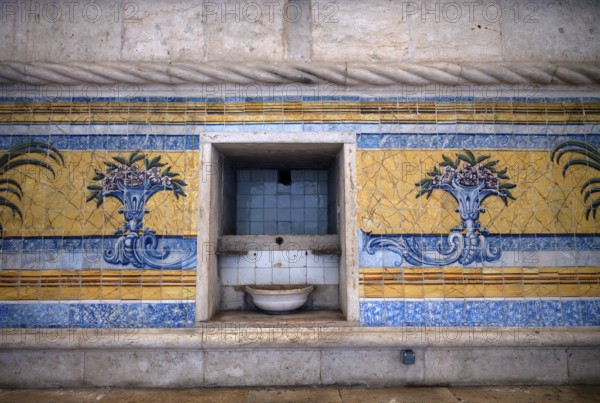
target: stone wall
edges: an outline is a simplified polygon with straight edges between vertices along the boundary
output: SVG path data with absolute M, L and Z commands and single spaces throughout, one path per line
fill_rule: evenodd
M 4 2 L 0 11 L 0 60 L 63 62 L 73 61 L 92 62 L 120 61 L 153 62 L 267 61 L 272 62 L 295 61 L 386 63 L 409 62 L 471 62 L 596 61 L 600 52 L 599 30 L 600 8 L 595 1 L 563 1 L 517 2 L 508 0 L 477 2 L 371 0 L 367 1 L 318 1 L 299 0 L 259 1 L 224 0 L 142 2 L 138 1 L 54 2 L 40 0 Z

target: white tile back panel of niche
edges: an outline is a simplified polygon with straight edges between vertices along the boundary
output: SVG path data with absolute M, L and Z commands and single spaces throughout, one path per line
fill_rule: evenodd
M 238 285 L 238 269 L 234 268 L 221 268 L 220 270 L 220 274 L 221 284 L 224 285 Z
M 314 285 L 324 284 L 324 273 L 322 268 L 307 267 L 307 283 L 310 284 L 316 284 Z
M 295 268 L 290 268 L 290 284 L 307 284 L 307 269 L 304 267 L 293 267 Z
M 288 268 L 274 268 L 272 274 L 273 272 L 273 284 L 290 284 L 290 269 Z
M 331 267 L 323 268 L 324 272 L 324 284 L 339 284 L 339 271 L 337 267 L 335 268 Z
M 239 284 L 237 285 L 248 285 L 255 284 L 255 269 L 253 268 L 242 268 L 238 270 L 238 280 Z
M 284 251 L 284 257 L 288 262 L 290 268 L 306 268 L 306 251 L 298 250 L 290 250 L 288 251 Z
M 273 273 L 273 269 L 269 267 L 270 268 L 257 268 L 255 271 L 255 276 L 256 284 L 259 285 L 268 285 L 273 284 L 273 279 L 272 275 Z

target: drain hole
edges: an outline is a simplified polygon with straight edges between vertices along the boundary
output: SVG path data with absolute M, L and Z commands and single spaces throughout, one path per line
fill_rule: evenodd
M 275 241 L 277 245 L 282 245 L 284 241 L 282 237 L 276 237 Z

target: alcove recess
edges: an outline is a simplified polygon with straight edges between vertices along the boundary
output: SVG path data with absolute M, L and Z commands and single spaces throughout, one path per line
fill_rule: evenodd
M 202 176 L 200 194 L 199 247 L 203 252 L 198 266 L 197 321 L 220 320 L 232 311 L 261 315 L 244 292 L 244 285 L 263 284 L 314 284 L 316 288 L 302 312 L 338 312 L 332 319 L 358 321 L 358 298 L 357 277 L 355 157 L 354 135 L 337 133 L 324 136 L 312 136 L 305 142 L 273 142 L 274 134 L 226 134 L 205 136 L 202 146 Z M 295 134 L 293 138 L 303 139 L 303 134 Z M 312 315 L 322 319 L 323 315 Z

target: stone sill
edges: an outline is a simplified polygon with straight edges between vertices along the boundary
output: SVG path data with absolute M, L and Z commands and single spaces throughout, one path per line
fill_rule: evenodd
M 322 235 L 290 235 L 282 234 L 280 235 L 224 235 L 219 237 L 218 243 L 217 254 L 222 255 L 245 255 L 248 251 L 259 246 L 258 250 L 282 251 L 301 250 L 309 250 L 314 254 L 324 255 L 325 254 L 341 254 L 340 238 L 338 234 Z M 283 238 L 283 242 L 280 246 L 275 241 L 277 237 Z
M 537 348 L 600 347 L 600 327 L 575 328 L 571 327 L 370 327 L 348 326 L 347 322 L 323 322 L 286 324 L 213 323 L 207 322 L 194 329 L 1 329 L 0 350 L 118 350 L 122 349 L 179 350 L 218 350 L 229 349 L 260 350 L 271 349 L 294 350 L 333 349 L 398 349 L 407 348 L 460 349 Z

